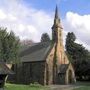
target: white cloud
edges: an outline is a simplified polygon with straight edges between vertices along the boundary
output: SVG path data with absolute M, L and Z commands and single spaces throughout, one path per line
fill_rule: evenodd
M 35 41 L 39 41 L 42 33 L 47 32 L 51 37 L 51 27 L 53 23 L 53 17 L 52 13 L 46 12 L 42 10 L 38 10 L 34 8 L 30 7 L 29 8 L 20 2 L 22 2 L 22 0 L 0 0 L 0 26 L 3 26 L 8 28 L 8 31 L 12 30 L 14 31 L 16 35 L 20 37 L 20 39 L 31 39 Z M 67 33 L 68 32 L 69 32 L 73 31 L 77 37 L 77 42 L 84 44 L 84 46 L 86 46 L 90 51 L 90 24 L 89 26 L 90 22 L 90 15 L 83 15 L 83 16 L 76 13 L 71 12 L 67 12 L 66 17 L 62 22 L 64 27 L 64 39 L 65 41 L 65 37 Z
M 7 16 L 8 20 L 15 21 L 17 20 L 17 17 L 13 16 L 15 15 L 9 14 L 8 13 L 8 18 Z
M 25 30 L 25 26 L 23 24 L 19 24 L 18 26 L 18 30 L 20 31 L 17 32 L 23 32 Z
M 13 15 L 9 13 L 8 13 L 4 11 L 6 10 L 0 9 L 0 20 L 4 21 L 2 20 L 14 21 L 18 19 Z
M 28 25 L 27 27 L 30 33 L 35 34 L 37 34 L 37 29 L 33 26 L 32 25 Z
M 85 46 L 90 50 L 90 15 L 80 15 L 76 13 L 71 12 L 67 12 L 66 17 L 64 21 L 64 25 L 66 25 L 64 27 L 67 32 L 72 32 L 70 31 L 74 32 L 78 40 L 77 39 L 78 42 L 83 44 Z
M 0 9 L 0 20 L 3 20 L 7 17 L 3 10 Z
M 20 39 L 33 39 L 35 41 L 39 41 L 42 33 L 45 32 L 49 33 L 50 34 L 51 34 L 51 30 L 50 30 L 52 23 L 52 15 L 42 10 L 38 10 L 31 7 L 28 8 L 28 7 L 23 4 L 22 5 L 22 0 L 0 0 L 0 19 L 3 19 L 1 20 L 3 21 L 0 20 L 0 26 L 3 26 L 8 28 L 8 31 L 13 30 L 17 36 L 20 36 Z

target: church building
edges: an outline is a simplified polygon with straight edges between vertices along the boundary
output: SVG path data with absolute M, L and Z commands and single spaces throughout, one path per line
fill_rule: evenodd
M 49 42 L 41 42 L 25 48 L 24 47 L 20 54 L 21 62 L 19 65 L 14 65 L 14 72 L 16 73 L 15 76 L 16 77 L 13 77 L 15 81 L 13 82 L 27 84 L 34 83 L 38 83 L 43 85 L 60 84 L 68 84 L 75 83 L 76 81 L 74 70 L 73 66 L 72 65 L 68 59 L 66 54 L 64 50 L 63 41 L 63 29 L 61 23 L 61 21 L 59 17 L 57 5 L 56 7 L 54 21 L 54 23 L 52 27 L 52 40 Z

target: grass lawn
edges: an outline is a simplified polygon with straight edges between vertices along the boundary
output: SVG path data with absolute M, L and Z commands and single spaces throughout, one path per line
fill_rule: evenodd
M 43 86 L 37 85 L 22 85 L 10 84 L 6 84 L 5 87 L 6 90 L 48 90 L 48 88 Z
M 72 90 L 90 90 L 90 86 L 82 86 L 82 87 L 74 89 Z
M 50 90 L 49 87 L 42 86 L 38 84 L 26 85 L 12 84 L 10 84 L 6 83 L 5 88 L 5 90 Z M 78 82 L 77 81 L 76 86 L 81 86 L 72 90 L 90 90 L 90 82 Z
M 90 90 L 90 82 L 77 82 L 77 85 L 82 87 L 74 89 L 75 90 Z

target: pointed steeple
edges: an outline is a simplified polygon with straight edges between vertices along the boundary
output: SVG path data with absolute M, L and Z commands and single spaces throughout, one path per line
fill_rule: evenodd
M 55 19 L 58 19 L 59 18 L 58 13 L 58 8 L 56 4 L 55 15 Z
M 52 40 L 55 42 L 59 42 L 61 46 L 62 42 L 62 29 L 63 29 L 61 24 L 59 16 L 57 4 L 56 7 L 55 12 L 54 23 L 52 27 Z
M 60 18 L 59 17 L 58 8 L 56 4 L 55 14 L 54 21 L 54 25 L 58 26 L 60 23 Z

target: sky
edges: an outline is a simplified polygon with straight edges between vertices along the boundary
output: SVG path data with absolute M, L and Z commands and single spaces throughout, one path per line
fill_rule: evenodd
M 52 32 L 51 28 L 53 24 L 54 15 L 55 11 L 56 3 L 58 6 L 59 14 L 61 21 L 61 22 L 63 29 L 63 34 L 64 42 L 65 44 L 65 39 L 68 32 L 74 32 L 76 36 L 77 37 L 76 42 L 82 44 L 89 50 L 90 50 L 90 0 L 0 0 L 0 27 L 7 27 L 7 31 L 10 32 L 11 30 L 17 35 L 15 36 L 19 36 L 21 40 L 29 39 L 39 43 L 41 35 L 46 32 L 47 33 L 51 36 Z

